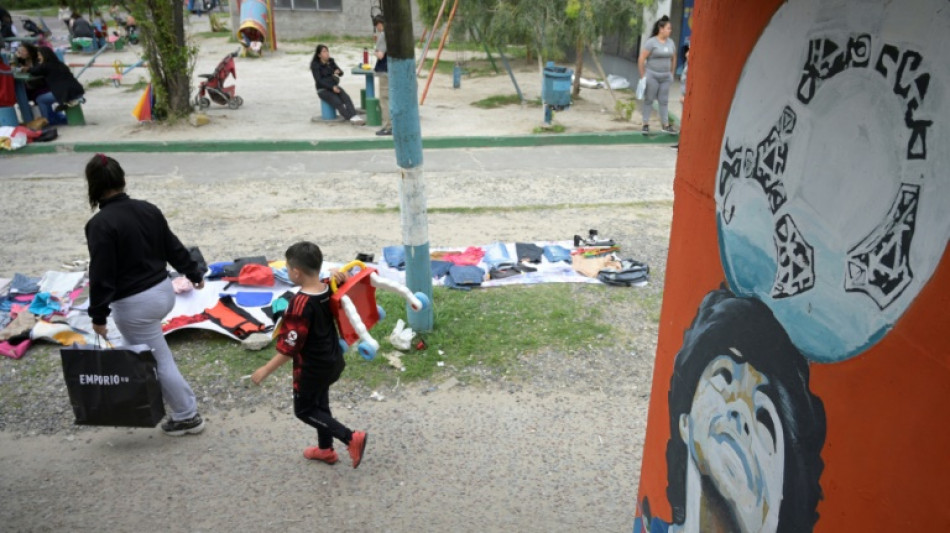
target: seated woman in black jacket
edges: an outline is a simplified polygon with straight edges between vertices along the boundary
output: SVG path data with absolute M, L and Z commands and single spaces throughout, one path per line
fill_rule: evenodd
M 357 112 L 350 97 L 339 85 L 339 79 L 343 72 L 331 57 L 327 45 L 318 44 L 310 66 L 316 85 L 318 97 L 329 103 L 346 119 L 356 124 L 364 124 L 364 119 Z
M 66 117 L 62 110 L 65 106 L 72 104 L 84 96 L 84 88 L 73 75 L 68 67 L 59 60 L 52 49 L 44 47 L 39 47 L 39 63 L 28 69 L 30 75 L 43 77 L 51 92 L 38 95 L 35 100 L 43 117 L 47 119 L 50 125 L 66 124 Z
M 13 66 L 19 70 L 27 70 L 39 64 L 39 48 L 30 43 L 21 42 L 15 53 Z M 28 100 L 32 102 L 36 101 L 38 96 L 51 91 L 44 79 L 33 79 L 25 82 L 26 95 Z

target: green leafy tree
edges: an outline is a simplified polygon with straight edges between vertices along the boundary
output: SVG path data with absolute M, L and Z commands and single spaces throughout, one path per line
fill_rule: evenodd
M 565 11 L 567 20 L 566 27 L 567 33 L 576 51 L 575 74 L 573 96 L 578 97 L 580 90 L 579 82 L 583 71 L 583 58 L 585 49 L 590 49 L 592 55 L 598 53 L 601 40 L 605 35 L 626 33 L 634 40 L 640 33 L 644 10 L 656 8 L 657 0 L 567 0 Z
M 184 12 L 181 2 L 162 0 L 128 0 L 127 5 L 137 22 L 156 98 L 156 106 L 153 112 L 157 118 L 162 119 L 183 117 L 191 112 L 192 108 L 190 103 L 191 81 L 196 48 L 186 42 L 184 27 Z

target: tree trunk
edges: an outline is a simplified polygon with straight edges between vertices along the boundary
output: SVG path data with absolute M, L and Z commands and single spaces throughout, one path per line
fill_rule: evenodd
M 168 80 L 168 105 L 170 114 L 177 116 L 183 116 L 191 113 L 191 107 L 189 102 L 190 90 L 190 68 L 175 69 L 170 73 Z M 178 3 L 172 2 L 172 11 L 175 36 L 175 40 L 179 50 L 186 50 L 184 27 L 184 11 Z
M 193 52 L 187 45 L 185 38 L 183 9 L 181 3 L 164 0 L 135 0 L 130 6 L 136 19 L 139 23 L 142 39 L 143 50 L 148 62 L 152 85 L 156 98 L 155 117 L 160 120 L 170 117 L 182 117 L 192 112 L 189 100 L 191 76 L 193 65 Z
M 579 38 L 576 44 L 576 52 L 577 56 L 575 61 L 574 78 L 572 92 L 572 99 L 576 99 L 579 95 L 581 87 L 580 86 L 580 79 L 583 72 L 583 65 L 585 46 L 583 39 Z
M 607 80 L 607 76 L 602 66 L 596 53 L 593 49 L 589 49 L 596 67 L 603 78 L 607 89 L 608 89 L 609 93 L 615 104 L 615 112 L 619 118 L 623 119 L 624 117 L 620 110 L 616 106 L 617 100 L 616 96 L 613 91 L 612 88 Z

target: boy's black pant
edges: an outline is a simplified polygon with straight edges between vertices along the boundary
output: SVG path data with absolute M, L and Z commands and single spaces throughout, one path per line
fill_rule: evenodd
M 300 382 L 298 388 L 294 393 L 294 407 L 295 415 L 306 424 L 316 428 L 318 435 L 318 447 L 324 449 L 331 448 L 334 437 L 348 445 L 352 437 L 352 431 L 332 417 L 329 405 L 329 387 L 338 380 L 345 366 L 345 362 L 341 359 L 338 363 L 328 363 L 325 371 L 321 371 L 318 378 L 309 379 Z
M 325 89 L 318 92 L 319 97 L 332 105 L 343 117 L 343 118 L 348 120 L 358 113 L 357 112 L 351 99 L 347 93 L 341 89 L 340 93 L 335 93 L 331 90 Z

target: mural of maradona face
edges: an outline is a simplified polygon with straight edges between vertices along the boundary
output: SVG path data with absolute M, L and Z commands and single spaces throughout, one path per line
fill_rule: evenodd
M 680 437 L 689 449 L 688 477 L 698 481 L 706 477 L 714 491 L 733 512 L 729 516 L 717 517 L 713 508 L 701 499 L 699 508 L 702 522 L 728 522 L 738 531 L 775 531 L 781 502 L 784 459 L 784 432 L 773 401 L 760 388 L 769 384 L 768 378 L 743 360 L 742 354 L 735 350 L 733 356 L 719 355 L 707 365 L 699 381 L 690 412 L 679 416 Z
M 726 290 L 716 290 L 706 295 L 676 357 L 669 393 L 670 438 L 667 447 L 667 496 L 673 511 L 673 531 L 786 532 L 810 532 L 817 519 L 816 507 L 822 495 L 819 480 L 823 465 L 820 455 L 825 436 L 825 415 L 821 400 L 809 391 L 809 366 L 767 306 L 755 298 L 741 298 Z

